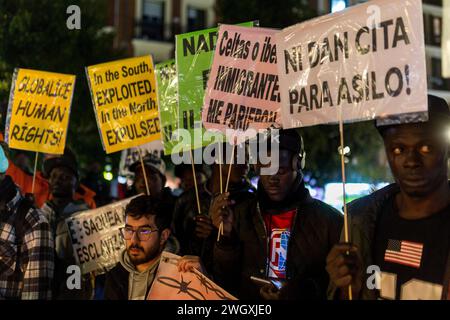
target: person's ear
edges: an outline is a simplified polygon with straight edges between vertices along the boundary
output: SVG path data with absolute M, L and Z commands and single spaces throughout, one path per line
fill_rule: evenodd
M 164 229 L 161 233 L 160 242 L 161 245 L 164 245 L 167 241 L 170 236 L 171 232 L 169 228 Z

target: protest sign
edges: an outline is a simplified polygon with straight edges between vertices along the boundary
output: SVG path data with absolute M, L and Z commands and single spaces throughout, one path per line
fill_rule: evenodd
M 157 79 L 158 87 L 159 111 L 162 139 L 164 147 L 164 151 L 165 155 L 171 155 L 173 147 L 177 142 L 177 140 L 172 134 L 178 129 L 178 98 L 177 89 L 178 89 L 175 60 L 173 59 L 157 64 L 155 67 Z
M 178 119 L 179 123 L 178 128 L 189 130 L 191 143 L 186 144 L 186 148 L 193 149 L 197 149 L 209 144 L 211 139 L 203 138 L 203 128 L 201 118 L 201 109 L 203 105 L 204 96 L 216 44 L 218 27 L 204 30 L 176 35 L 176 59 L 178 82 L 178 93 L 179 99 L 178 103 L 179 109 Z M 257 22 L 247 22 L 240 25 L 251 27 Z
M 164 251 L 161 256 L 161 260 L 151 288 L 146 300 L 238 300 L 221 288 L 197 270 L 190 272 L 179 272 L 177 265 L 181 257 L 171 253 Z
M 156 140 L 146 144 L 136 147 L 128 149 L 122 151 L 121 156 L 119 167 L 119 176 L 125 177 L 134 175 L 134 173 L 129 170 L 130 166 L 136 162 L 140 160 L 139 151 L 143 158 L 148 154 L 152 154 L 162 159 L 163 153 L 163 145 L 161 140 Z
M 72 98 L 75 84 L 75 76 L 63 74 L 18 68 L 14 72 L 11 89 L 6 122 L 5 139 L 11 148 L 45 153 L 58 154 L 63 154 L 66 141 Z
M 161 138 L 156 89 L 156 79 L 151 55 L 127 59 L 87 67 L 86 71 L 97 122 L 103 146 L 106 154 L 141 145 Z
M 226 134 L 231 141 L 244 137 L 243 133 L 249 129 L 260 130 L 279 125 L 280 107 L 280 99 L 275 40 L 274 36 L 277 31 L 272 29 L 256 28 L 250 28 L 228 25 L 220 25 L 218 35 L 217 46 L 206 91 L 202 114 L 202 121 L 207 130 L 219 130 Z
M 442 35 L 442 78 L 450 78 L 450 0 L 443 0 L 443 12 Z
M 272 29 L 254 28 L 249 28 L 227 25 L 220 25 L 219 30 L 219 36 L 206 92 L 202 115 L 203 124 L 207 130 L 219 130 L 225 133 L 230 132 L 229 138 L 232 142 L 236 136 L 238 143 L 247 135 L 241 134 L 249 129 L 260 130 L 279 125 L 280 97 L 278 80 L 277 59 L 274 35 L 277 31 Z
M 342 11 L 287 28 L 276 35 L 277 53 L 281 95 L 283 128 L 288 128 L 338 122 L 342 113 L 342 121 L 368 120 L 377 117 L 383 118 L 392 115 L 427 111 L 427 84 L 423 28 L 422 7 L 420 0 L 393 1 L 387 0 L 374 0 Z
M 99 273 L 105 272 L 113 267 L 119 260 L 119 255 L 125 248 L 125 243 L 121 237 L 119 228 L 123 227 L 125 223 L 125 207 L 134 197 L 95 209 L 81 212 L 66 219 L 66 222 L 72 242 L 74 257 L 83 274 L 95 271 Z

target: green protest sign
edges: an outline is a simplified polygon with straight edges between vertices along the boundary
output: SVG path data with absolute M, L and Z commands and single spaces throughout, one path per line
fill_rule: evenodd
M 176 75 L 176 67 L 175 60 L 173 59 L 155 65 L 158 88 L 159 110 L 162 139 L 164 147 L 164 154 L 167 155 L 172 154 L 172 150 L 177 141 L 173 135 L 174 131 L 178 128 L 178 104 L 177 83 L 178 79 Z
M 179 108 L 178 119 L 179 128 L 189 130 L 191 141 L 190 145 L 186 145 L 185 148 L 196 149 L 207 145 L 211 142 L 211 138 L 203 137 L 204 130 L 201 119 L 201 111 L 203 104 L 204 95 L 213 58 L 217 37 L 218 28 L 212 28 L 199 31 L 176 35 L 176 60 L 178 80 L 178 91 L 179 99 L 178 104 Z M 246 22 L 239 25 L 249 27 L 256 26 L 258 22 Z M 182 139 L 184 143 L 187 140 Z

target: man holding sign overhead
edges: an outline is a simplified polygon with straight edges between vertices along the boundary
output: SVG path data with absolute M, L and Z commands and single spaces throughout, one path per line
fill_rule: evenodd
M 346 287 L 351 284 L 354 299 L 381 299 L 430 300 L 449 299 L 450 263 L 450 190 L 448 179 L 448 169 L 450 117 L 449 107 L 443 99 L 428 95 L 429 117 L 428 122 L 380 126 L 376 126 L 383 139 L 389 164 L 396 182 L 370 195 L 349 204 L 351 244 L 339 244 L 332 249 L 327 258 L 327 269 L 331 279 L 330 298 L 346 298 Z
M 325 299 L 328 278 L 325 268 L 326 254 L 333 245 L 338 242 L 342 221 L 341 214 L 326 204 L 311 197 L 304 183 L 302 170 L 305 163 L 305 155 L 302 138 L 295 130 L 284 130 L 279 133 L 279 168 L 275 174 L 261 175 L 256 196 L 249 196 L 238 204 L 228 192 L 215 197 L 209 211 L 214 224 L 218 228 L 223 222 L 223 235 L 214 248 L 214 276 L 217 283 L 241 299 Z M 259 163 L 256 168 L 258 173 L 264 172 L 263 167 L 271 165 Z M 265 282 L 272 280 L 281 285 L 277 288 L 270 284 L 260 286 Z M 264 280 L 259 282 L 252 282 L 255 277 Z M 267 153 L 275 153 L 274 148 Z

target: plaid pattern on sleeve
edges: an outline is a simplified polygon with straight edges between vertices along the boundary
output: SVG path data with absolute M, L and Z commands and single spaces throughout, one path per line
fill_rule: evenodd
M 2 251 L 1 254 L 6 255 L 0 257 L 0 264 L 2 269 L 7 271 L 0 274 L 0 297 L 6 299 L 51 299 L 51 289 L 54 270 L 54 243 L 49 223 L 40 211 L 35 208 L 31 208 L 27 213 L 25 217 L 24 226 L 25 231 L 21 249 L 20 266 L 16 266 L 16 260 L 15 255 L 17 251 L 14 226 L 14 220 L 17 215 L 18 204 L 21 199 L 19 191 L 16 196 L 7 205 L 10 212 L 8 220 L 0 224 L 0 242 L 9 248 Z

